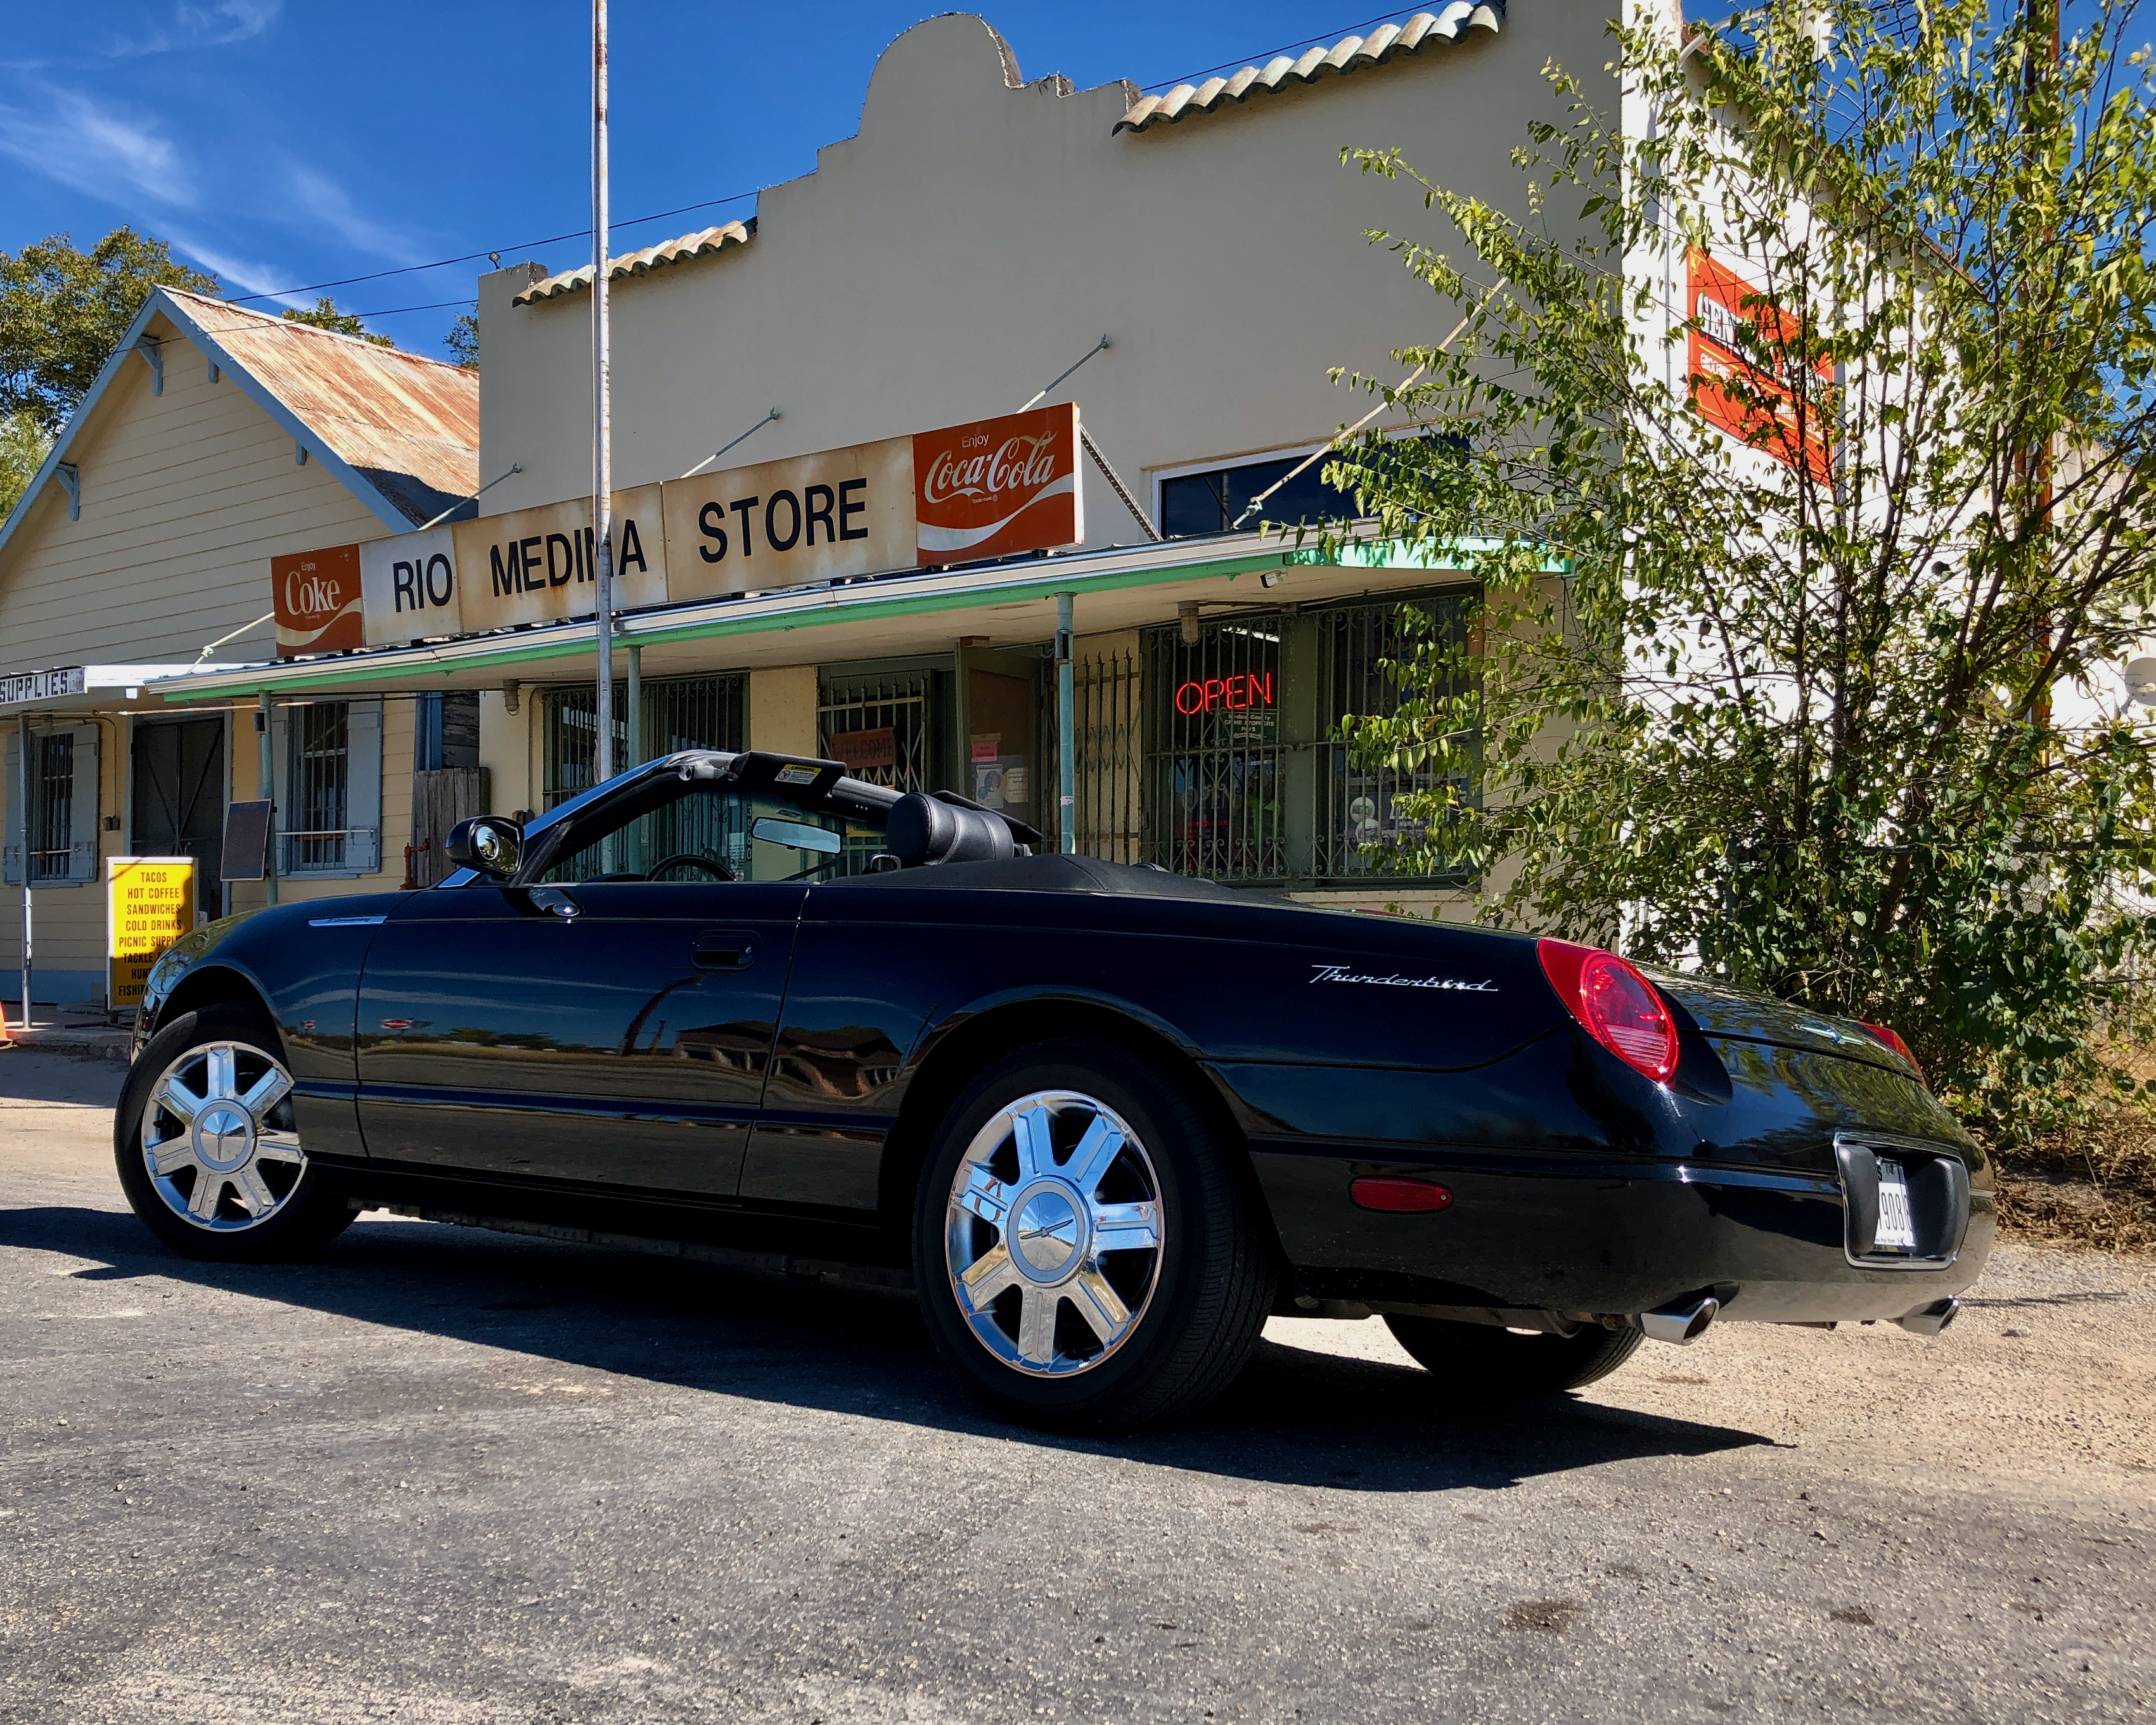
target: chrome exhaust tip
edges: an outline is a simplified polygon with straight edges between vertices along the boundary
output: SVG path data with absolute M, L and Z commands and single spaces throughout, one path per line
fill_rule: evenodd
M 1897 1320 L 1900 1327 L 1911 1333 L 1928 1337 L 1938 1336 L 1953 1322 L 1962 1307 L 1958 1297 L 1950 1296 L 1933 1301 Z
M 1639 1314 L 1635 1321 L 1649 1338 L 1677 1346 L 1686 1346 L 1705 1333 L 1720 1311 L 1720 1301 L 1711 1296 L 1663 1309 Z

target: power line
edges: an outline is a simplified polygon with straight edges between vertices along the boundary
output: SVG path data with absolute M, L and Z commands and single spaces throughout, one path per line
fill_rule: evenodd
M 227 303 L 238 305 L 264 300 L 281 299 L 470 262 L 485 258 L 588 238 L 591 230 L 588 228 L 542 239 L 485 249 L 416 265 L 397 267 L 286 289 L 224 296 Z M 1403 14 L 1404 8 L 1299 39 L 1260 54 L 1245 54 L 1188 74 L 1140 87 L 1142 92 L 1164 90 L 1224 69 L 1240 69 L 1244 64 L 1264 64 L 1281 54 L 1364 30 Z M 621 228 L 641 225 L 702 209 L 717 208 L 760 196 L 760 188 L 622 221 L 613 225 Z M 384 317 L 408 311 L 443 309 L 439 305 L 352 315 Z
M 507 252 L 524 250 L 588 237 L 590 230 L 586 228 L 554 236 L 472 252 L 418 265 L 404 266 L 297 287 L 225 297 L 227 304 L 243 305 L 254 300 L 283 298 L 472 261 Z M 636 226 L 701 209 L 722 206 L 759 196 L 756 190 L 701 202 L 613 224 L 619 227 Z

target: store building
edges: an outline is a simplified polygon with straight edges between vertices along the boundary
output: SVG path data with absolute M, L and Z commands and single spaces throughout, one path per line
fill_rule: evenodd
M 816 753 L 902 787 L 959 789 L 1055 831 L 1066 742 L 1080 850 L 1301 896 L 1459 913 L 1472 882 L 1387 873 L 1378 861 L 1400 781 L 1360 770 L 1335 741 L 1339 720 L 1392 699 L 1382 665 L 1409 615 L 1451 627 L 1467 578 L 1374 548 L 1336 562 L 1262 526 L 1340 512 L 1309 457 L 1377 403 L 1330 375 L 1400 376 L 1395 349 L 1440 337 L 1455 318 L 1368 230 L 1440 234 L 1418 194 L 1342 163 L 1343 146 L 1386 146 L 1448 184 L 1517 207 L 1522 180 L 1509 157 L 1532 115 L 1560 116 L 1543 69 L 1563 64 L 1616 105 L 1603 8 L 1452 3 L 1398 26 L 1152 97 L 1121 81 L 1081 91 L 1058 75 L 1025 81 L 1006 42 L 977 16 L 932 18 L 891 44 L 870 80 L 858 135 L 823 148 L 813 173 L 762 193 L 755 216 L 619 257 L 610 267 L 615 481 L 643 536 L 624 568 L 616 657 L 619 760 L 695 745 Z M 475 516 L 454 529 L 376 511 L 339 534 L 264 522 L 245 580 L 263 597 L 302 554 L 325 553 L 370 594 L 365 627 L 310 641 L 308 653 L 150 683 L 146 704 L 270 711 L 295 761 L 378 704 L 383 741 L 378 867 L 331 869 L 348 819 L 316 819 L 306 784 L 280 768 L 280 891 L 434 877 L 446 823 L 480 798 L 501 813 L 547 808 L 591 782 L 596 640 L 583 583 L 589 478 L 590 271 L 532 262 L 480 278 L 483 391 L 475 459 L 443 491 L 480 494 Z M 1067 403 L 1101 459 L 1066 452 L 1082 536 L 998 557 L 996 541 L 911 536 L 884 561 L 828 561 L 845 514 L 818 515 L 819 462 L 875 462 L 921 434 Z M 1053 651 L 1065 607 L 1075 630 L 1072 722 L 1060 729 Z M 40 662 L 8 642 L 5 665 Z
M 25 874 L 32 904 L 36 1000 L 49 1005 L 102 1002 L 106 988 L 104 859 L 120 855 L 192 855 L 200 916 L 260 902 L 260 882 L 224 884 L 220 847 L 228 803 L 263 795 L 255 700 L 176 705 L 150 691 L 154 678 L 182 688 L 226 663 L 268 657 L 273 649 L 270 557 L 293 545 L 403 532 L 459 505 L 477 486 L 478 386 L 474 373 L 181 291 L 158 290 L 146 304 L 0 533 L 0 792 L 6 809 L 0 943 L 0 997 L 19 1003 Z M 270 711 L 271 794 L 283 805 L 287 893 L 329 892 L 399 879 L 402 814 L 386 846 L 383 814 L 408 796 L 414 729 L 426 703 L 376 693 L 338 712 L 293 701 Z
M 1322 567 L 1252 528 L 1339 509 L 1312 466 L 1235 531 L 1245 505 L 1371 405 L 1330 381 L 1331 367 L 1397 376 L 1393 349 L 1440 335 L 1453 316 L 1365 231 L 1427 227 L 1418 197 L 1341 164 L 1343 145 L 1389 145 L 1455 186 L 1517 201 L 1521 178 L 1508 158 L 1530 112 L 1552 110 L 1545 64 L 1599 69 L 1609 56 L 1599 8 L 1451 5 L 1403 27 L 1156 99 L 1120 82 L 1081 92 L 1057 76 L 1025 82 L 1006 43 L 980 18 L 950 14 L 916 26 L 885 52 L 867 90 L 859 135 L 823 149 L 814 173 L 763 193 L 755 218 L 630 254 L 613 266 L 614 467 L 623 491 L 678 479 L 746 432 L 726 462 L 767 464 L 1010 413 L 1106 335 L 1111 340 L 1048 398 L 1072 401 L 1135 505 L 1083 463 L 1085 543 L 1050 556 L 829 585 L 771 575 L 723 598 L 635 609 L 618 638 L 638 661 L 638 752 L 690 742 L 830 754 L 892 783 L 994 793 L 1047 829 L 1055 822 L 1049 660 L 1059 593 L 1074 596 L 1080 847 L 1276 890 L 1431 906 L 1460 882 L 1371 878 L 1368 841 L 1388 830 L 1393 783 L 1356 770 L 1331 739 L 1340 718 L 1389 697 L 1382 670 L 1404 597 L 1456 600 L 1456 573 L 1410 567 Z M 280 668 L 271 689 L 440 686 L 479 696 L 481 751 L 497 807 L 541 809 L 588 783 L 593 706 L 589 627 L 558 623 Z M 589 270 L 520 266 L 482 278 L 482 455 L 483 519 L 574 499 L 588 482 Z M 220 680 L 235 696 L 263 685 L 239 673 Z M 686 558 L 668 505 L 669 558 Z

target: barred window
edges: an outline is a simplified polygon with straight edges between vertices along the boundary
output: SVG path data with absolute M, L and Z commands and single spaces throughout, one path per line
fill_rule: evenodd
M 9 885 L 80 885 L 96 880 L 99 871 L 99 727 L 93 723 L 29 732 L 26 770 L 21 728 L 9 725 L 4 740 L 5 800 L 4 843 L 0 845 L 0 876 Z M 28 790 L 28 809 L 23 808 L 24 788 Z
M 29 855 L 32 881 L 63 881 L 69 878 L 74 819 L 74 742 L 72 731 L 56 733 L 33 733 L 30 738 L 31 753 Z
M 1089 661 L 1075 680 L 1091 696 L 1077 737 L 1082 847 L 1096 855 L 1116 854 L 1115 799 L 1132 768 L 1116 712 L 1137 705 L 1142 747 L 1136 764 L 1142 859 L 1175 872 L 1255 886 L 1451 885 L 1466 878 L 1428 839 L 1429 796 L 1447 788 L 1434 771 L 1380 766 L 1357 755 L 1340 736 L 1348 718 L 1399 711 L 1401 670 L 1425 647 L 1460 644 L 1472 598 L 1462 588 L 1404 600 L 1390 599 L 1229 614 L 1204 619 L 1189 642 L 1178 624 L 1144 630 L 1137 689 L 1111 664 Z
M 1321 671 L 1325 679 L 1321 711 L 1325 736 L 1320 788 L 1322 802 L 1312 872 L 1317 879 L 1342 883 L 1408 877 L 1453 883 L 1466 878 L 1456 869 L 1428 864 L 1426 808 L 1409 806 L 1403 800 L 1447 789 L 1463 795 L 1469 788 L 1465 778 L 1445 778 L 1429 768 L 1401 768 L 1361 759 L 1339 738 L 1342 722 L 1354 716 L 1391 716 L 1401 703 L 1400 666 L 1424 649 L 1457 647 L 1464 639 L 1470 598 L 1441 594 L 1407 604 L 1391 603 L 1331 608 L 1318 614 Z M 1430 695 L 1457 696 L 1462 688 L 1455 670 Z
M 278 868 L 280 874 L 347 875 L 374 873 L 381 865 L 381 800 L 382 701 L 377 696 L 345 701 L 308 701 L 279 710 L 277 747 L 281 758 L 276 780 L 284 788 L 278 802 Z
M 1148 690 L 1145 791 L 1150 814 L 1147 860 L 1177 872 L 1229 881 L 1277 881 L 1290 873 L 1282 801 L 1282 743 L 1280 722 L 1281 613 L 1246 614 L 1203 626 L 1196 643 L 1185 643 L 1175 625 L 1147 631 L 1145 680 Z
M 290 872 L 342 869 L 345 860 L 352 759 L 348 707 L 341 701 L 316 701 L 292 709 L 289 813 L 285 829 L 289 852 L 285 866 Z
M 614 757 L 624 768 L 693 747 L 735 752 L 745 747 L 745 677 L 726 675 L 644 680 L 640 685 L 639 760 L 631 761 L 626 683 L 614 685 Z M 588 685 L 548 691 L 542 696 L 543 808 L 551 809 L 593 787 L 597 736 L 596 688 Z

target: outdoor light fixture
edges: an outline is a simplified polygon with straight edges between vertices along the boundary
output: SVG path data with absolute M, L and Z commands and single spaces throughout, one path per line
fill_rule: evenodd
M 1196 601 L 1183 601 L 1178 603 L 1178 617 L 1181 642 L 1186 645 L 1196 645 L 1200 639 L 1199 603 Z
M 2131 701 L 2135 704 L 2146 707 L 2156 706 L 2156 657 L 2142 656 L 2131 660 L 2125 665 L 2123 675 Z

